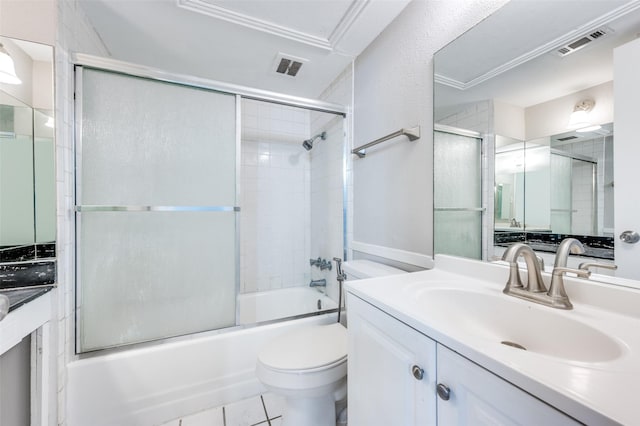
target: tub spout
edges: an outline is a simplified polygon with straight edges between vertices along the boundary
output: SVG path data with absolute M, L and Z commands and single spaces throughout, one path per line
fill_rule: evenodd
M 311 287 L 326 287 L 326 279 L 320 279 L 318 280 L 311 280 L 310 284 L 308 285 Z

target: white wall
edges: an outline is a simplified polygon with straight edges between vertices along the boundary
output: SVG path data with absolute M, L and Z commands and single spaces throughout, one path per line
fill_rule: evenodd
M 41 43 L 53 46 L 56 41 L 56 0 L 2 0 L 0 3 L 0 34 L 9 37 Z
M 461 1 L 430 1 L 414 0 L 372 44 L 356 59 L 354 83 L 354 145 L 363 144 L 405 127 L 421 125 L 423 137 L 414 143 L 402 137 L 370 150 L 365 159 L 354 159 L 354 241 L 427 255 L 433 255 L 432 175 L 433 54 L 441 48 L 504 4 L 505 0 Z
M 536 105 L 529 107 L 525 109 L 526 132 L 526 140 L 534 139 L 566 132 L 570 114 L 573 112 L 575 105 L 579 102 L 586 99 L 591 99 L 595 101 L 595 105 L 593 109 L 589 114 L 590 119 L 595 123 L 600 124 L 610 123 L 614 121 L 613 94 L 613 80 L 602 84 Z

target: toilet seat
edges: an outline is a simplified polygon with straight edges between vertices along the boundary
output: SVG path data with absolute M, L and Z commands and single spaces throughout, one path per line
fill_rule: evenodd
M 284 371 L 291 370 L 313 370 L 327 368 L 346 359 L 347 355 L 347 330 L 340 324 L 334 324 L 306 327 L 284 334 L 273 340 L 260 351 L 257 358 L 262 364 L 272 369 Z
M 290 373 L 310 373 L 330 369 L 347 362 L 347 330 L 340 324 L 335 324 L 306 327 L 283 335 L 273 340 L 261 350 L 258 356 L 258 362 L 265 368 L 275 372 Z

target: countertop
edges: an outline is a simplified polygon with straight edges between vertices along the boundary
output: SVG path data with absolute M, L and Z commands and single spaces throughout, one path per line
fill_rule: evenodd
M 2 289 L 0 292 L 8 296 L 10 300 L 10 309 L 5 318 L 0 321 L 0 355 L 4 353 L 20 342 L 23 338 L 47 323 L 51 319 L 52 305 L 55 301 L 51 294 L 55 294 L 55 286 L 50 285 L 16 289 Z
M 368 302 L 408 325 L 581 422 L 586 424 L 611 425 L 621 424 L 628 425 L 640 423 L 640 405 L 637 398 L 640 392 L 640 290 L 599 283 L 577 278 L 565 278 L 566 290 L 575 306 L 573 310 L 564 311 L 539 305 L 501 294 L 509 273 L 508 267 L 501 264 L 483 262 L 441 255 L 435 255 L 435 269 L 388 277 L 346 282 L 346 291 Z M 447 286 L 491 292 L 497 297 L 509 297 L 529 309 L 551 309 L 561 316 L 583 322 L 616 339 L 622 348 L 620 356 L 606 361 L 588 362 L 563 359 L 552 356 L 513 349 L 496 343 L 466 330 L 464 325 L 454 317 L 445 321 L 433 319 L 416 300 L 417 290 Z M 548 273 L 542 273 L 548 286 L 550 277 Z
M 10 288 L 0 289 L 0 293 L 8 297 L 10 304 L 9 313 L 16 309 L 29 302 L 48 292 L 54 288 L 53 284 L 45 286 L 37 286 L 17 288 Z

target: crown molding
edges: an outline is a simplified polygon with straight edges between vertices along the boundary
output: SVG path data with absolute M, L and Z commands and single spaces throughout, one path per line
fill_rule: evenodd
M 505 63 L 496 67 L 477 77 L 467 82 L 460 81 L 440 74 L 434 74 L 434 82 L 445 85 L 461 90 L 465 90 L 473 87 L 529 61 L 556 49 L 568 43 L 572 42 L 576 39 L 597 29 L 640 8 L 640 1 L 632 1 L 577 28 L 559 37 Z
M 353 0 L 346 12 L 333 30 L 328 38 L 320 37 L 248 15 L 230 10 L 213 4 L 205 0 L 176 0 L 178 7 L 194 12 L 209 16 L 259 31 L 267 33 L 332 52 L 354 24 L 365 8 L 370 4 L 370 0 L 361 1 Z

